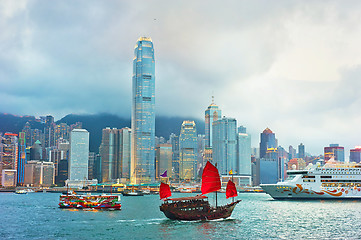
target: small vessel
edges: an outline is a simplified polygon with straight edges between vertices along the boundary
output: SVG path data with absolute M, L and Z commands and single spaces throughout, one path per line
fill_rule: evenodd
M 62 194 L 60 197 L 59 206 L 59 208 L 72 208 L 88 210 L 91 209 L 114 210 L 121 210 L 120 196 L 118 195 L 92 195 L 90 194 L 86 195 L 82 195 L 76 194 L 73 192 L 70 194 L 65 194 L 67 195 Z
M 160 210 L 170 219 L 177 220 L 184 220 L 188 221 L 197 220 L 212 220 L 230 217 L 235 207 L 241 200 L 233 201 L 229 204 L 222 206 L 217 206 L 217 196 L 216 199 L 216 206 L 212 207 L 209 203 L 208 198 L 205 194 L 218 191 L 221 187 L 220 177 L 217 168 L 208 161 L 202 173 L 202 186 L 201 188 L 202 194 L 191 197 L 175 198 L 171 198 L 171 193 L 169 185 L 161 182 L 160 189 L 160 198 L 164 200 L 164 203 L 160 206 Z M 227 185 L 227 191 L 226 195 L 227 199 L 231 196 L 233 198 L 237 196 L 237 191 L 233 182 L 229 181 Z
M 264 191 L 270 195 L 275 199 L 361 199 L 361 163 L 344 163 L 336 162 L 332 157 L 324 166 L 318 165 L 309 165 L 305 170 L 288 170 L 287 172 L 288 178 L 283 182 L 279 182 L 276 184 L 262 184 L 260 185 Z
M 137 191 L 133 189 L 131 190 L 127 190 L 122 192 L 122 195 L 125 196 L 144 196 L 144 192 L 140 191 Z
M 25 189 L 18 189 L 20 190 L 16 190 L 15 193 L 18 194 L 26 194 L 29 192 Z

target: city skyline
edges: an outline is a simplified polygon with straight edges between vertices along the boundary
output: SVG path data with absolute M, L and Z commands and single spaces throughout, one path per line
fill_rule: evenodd
M 361 119 L 357 111 L 361 101 L 357 91 L 359 84 L 358 78 L 361 62 L 358 44 L 361 37 L 360 15 L 361 5 L 356 0 L 345 5 L 340 2 L 318 2 L 306 3 L 302 1 L 288 2 L 233 2 L 233 9 L 216 3 L 206 6 L 197 1 L 188 4 L 172 3 L 160 1 L 156 4 L 145 2 L 130 3 L 118 2 L 93 2 L 86 4 L 80 1 L 71 5 L 57 3 L 51 4 L 44 1 L 40 4 L 24 1 L 2 1 L 0 18 L 3 34 L 0 38 L 4 51 L 0 54 L 1 84 L 0 96 L 7 101 L 0 102 L 0 111 L 21 115 L 33 114 L 37 116 L 51 114 L 58 118 L 69 113 L 86 113 L 109 112 L 124 116 L 130 116 L 131 100 L 131 61 L 134 39 L 144 35 L 152 37 L 157 49 L 157 100 L 156 112 L 160 115 L 202 118 L 204 108 L 210 104 L 210 96 L 214 95 L 225 116 L 233 117 L 248 128 L 250 135 L 257 136 L 267 126 L 277 134 L 281 145 L 286 148 L 290 145 L 295 147 L 302 143 L 306 146 L 306 152 L 321 153 L 324 146 L 337 142 L 347 150 L 359 145 L 361 130 L 358 125 Z M 256 146 L 259 139 L 255 136 L 252 140 L 252 146 Z M 163 5 L 163 9 L 157 9 L 155 5 Z M 178 21 L 186 16 L 187 21 Z M 178 18 L 173 18 L 176 10 Z M 63 21 L 65 12 L 67 21 Z

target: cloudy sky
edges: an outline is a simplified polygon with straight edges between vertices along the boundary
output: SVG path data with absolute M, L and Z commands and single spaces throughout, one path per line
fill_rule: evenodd
M 0 112 L 22 115 L 39 115 L 52 114 L 58 119 L 69 113 L 89 113 L 108 112 L 129 118 L 131 107 L 131 80 L 134 45 L 140 36 L 150 36 L 154 41 L 156 64 L 156 115 L 203 118 L 204 111 L 211 102 L 212 94 L 225 116 L 236 118 L 239 125 L 245 125 L 252 135 L 254 147 L 259 141 L 259 133 L 268 127 L 275 132 L 280 144 L 288 149 L 289 145 L 297 146 L 301 142 L 305 144 L 307 153 L 322 154 L 323 147 L 331 143 L 338 143 L 346 148 L 346 158 L 348 158 L 348 149 L 361 144 L 361 1 L 355 1 L 185 1 L 90 1 L 47 1 L 1 0 L 0 8 Z

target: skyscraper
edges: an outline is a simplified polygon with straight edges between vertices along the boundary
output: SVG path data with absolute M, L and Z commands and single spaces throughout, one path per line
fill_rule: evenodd
M 180 179 L 184 179 L 189 180 L 196 178 L 197 170 L 197 152 L 198 154 L 197 146 L 198 148 L 196 126 L 194 121 L 183 121 L 181 128 L 179 139 L 179 150 L 180 154 L 179 167 L 179 175 Z
M 338 145 L 340 144 L 330 144 L 329 147 L 324 147 L 324 159 L 326 163 L 330 158 L 334 157 L 334 160 L 338 161 L 343 162 L 345 161 L 344 154 L 344 147 L 340 146 Z
M 298 158 L 300 158 L 304 159 L 305 157 L 305 147 L 301 142 L 299 146 L 298 144 Z
M 171 145 L 172 145 L 172 177 L 176 179 L 179 179 L 179 155 L 180 157 L 179 150 L 179 136 L 178 136 L 173 133 L 172 133 L 169 140 Z
M 247 175 L 251 176 L 252 173 L 251 168 L 251 136 L 248 134 L 239 132 L 237 136 L 238 137 L 237 146 L 237 154 L 238 158 L 237 169 L 237 173 L 243 175 Z
M 356 146 L 354 149 L 350 149 L 350 155 L 349 162 L 353 162 L 360 163 L 361 161 L 361 148 L 360 146 Z
M 217 121 L 217 120 L 221 119 L 221 111 L 218 106 L 214 103 L 214 97 L 212 97 L 212 102 L 205 112 L 205 147 L 207 148 L 211 148 L 212 146 L 212 141 L 213 131 L 212 126 L 213 122 Z
M 261 134 L 260 139 L 261 137 L 260 148 L 260 158 L 262 158 L 266 157 L 266 153 L 269 147 L 270 148 L 277 148 L 277 141 L 275 137 L 275 133 L 274 133 L 268 128 L 266 128 Z
M 155 65 L 153 44 L 151 39 L 146 37 L 142 37 L 137 40 L 134 52 L 132 86 L 132 108 L 131 127 L 132 131 L 131 164 L 131 183 L 150 182 L 155 180 L 155 169 L 154 165 L 155 159 L 154 145 L 155 141 Z
M 170 144 L 159 144 L 156 148 L 156 178 L 159 178 L 161 174 L 167 171 L 167 177 L 171 178 L 172 176 L 172 145 Z
M 236 119 L 223 117 L 223 118 L 217 121 L 213 122 L 213 148 L 212 146 L 213 152 L 213 160 L 218 166 L 220 174 L 227 174 L 231 170 L 235 172 L 238 171 L 237 162 L 237 124 Z
M 88 180 L 88 170 L 89 148 L 89 132 L 84 129 L 75 129 L 71 131 L 70 138 L 70 158 L 68 163 L 69 165 L 69 180 Z
M 19 151 L 17 169 L 17 185 L 23 185 L 24 183 L 24 175 L 26 160 L 26 133 L 24 132 L 20 132 L 19 135 Z

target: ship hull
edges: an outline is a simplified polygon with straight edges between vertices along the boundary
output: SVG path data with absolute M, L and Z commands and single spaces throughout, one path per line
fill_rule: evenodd
M 199 220 L 207 220 L 224 219 L 230 217 L 235 207 L 240 201 L 239 200 L 224 206 L 204 208 L 202 210 L 190 208 L 180 208 L 176 207 L 173 203 L 171 204 L 165 203 L 160 206 L 160 209 L 169 219 L 176 220 L 192 221 Z
M 72 194 L 74 195 L 61 195 L 60 197 L 59 208 L 68 209 L 73 209 L 94 210 L 121 210 L 121 207 L 120 200 L 119 196 L 111 195 L 76 195 Z

